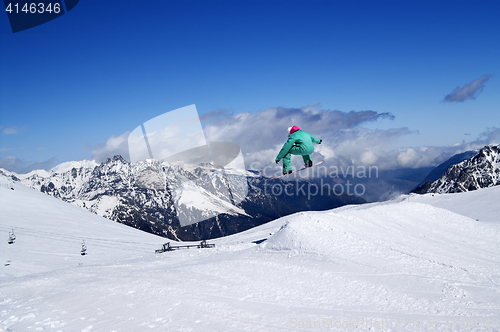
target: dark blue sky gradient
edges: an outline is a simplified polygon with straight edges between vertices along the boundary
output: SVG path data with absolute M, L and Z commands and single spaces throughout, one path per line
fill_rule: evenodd
M 0 134 L 0 158 L 15 156 L 29 162 L 80 160 L 90 157 L 90 148 L 105 141 L 113 135 L 117 136 L 164 112 L 192 104 L 202 113 L 226 108 L 235 112 L 259 112 L 271 107 L 299 107 L 320 103 L 323 109 L 350 111 L 373 110 L 380 113 L 390 112 L 396 119 L 369 124 L 370 128 L 408 127 L 421 134 L 399 143 L 419 145 L 450 145 L 465 139 L 464 132 L 475 138 L 488 128 L 500 126 L 498 113 L 500 85 L 497 81 L 500 70 L 500 1 L 492 1 L 154 1 L 82 0 L 72 11 L 51 22 L 16 34 L 11 32 L 6 14 L 0 15 L 0 129 L 13 128 L 16 134 Z M 460 103 L 442 103 L 445 94 L 486 74 L 493 75 L 478 98 Z

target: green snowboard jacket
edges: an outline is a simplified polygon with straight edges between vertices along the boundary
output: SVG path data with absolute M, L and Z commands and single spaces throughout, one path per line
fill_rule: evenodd
M 283 146 L 275 160 L 277 163 L 289 153 L 296 155 L 308 155 L 314 153 L 314 148 L 313 143 L 319 144 L 321 141 L 310 134 L 302 130 L 298 130 L 289 135 L 287 142 Z

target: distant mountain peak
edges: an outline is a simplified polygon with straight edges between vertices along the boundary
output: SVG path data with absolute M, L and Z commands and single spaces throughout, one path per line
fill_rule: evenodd
M 99 164 L 94 161 L 79 161 L 62 163 L 49 171 L 35 171 L 22 175 L 0 170 L 13 181 L 19 181 L 32 188 L 80 207 L 107 218 L 141 230 L 176 240 L 191 241 L 219 237 L 240 232 L 286 215 L 300 211 L 329 209 L 347 204 L 363 203 L 363 199 L 356 197 L 330 195 L 319 196 L 312 200 L 300 195 L 300 190 L 295 190 L 295 186 L 305 186 L 302 182 L 285 183 L 280 180 L 271 180 L 250 172 L 239 173 L 231 169 L 217 168 L 211 164 L 195 165 L 184 168 L 167 162 L 151 159 L 130 163 L 121 156 L 117 155 Z M 286 192 L 299 193 L 291 196 L 284 193 L 277 195 L 270 194 L 271 186 L 276 184 L 289 188 Z
M 449 166 L 445 173 L 441 177 L 434 181 L 427 182 L 416 188 L 413 192 L 421 194 L 428 193 L 451 193 L 471 191 L 483 188 L 495 186 L 500 184 L 500 145 L 490 145 L 483 148 L 471 157 L 453 165 Z

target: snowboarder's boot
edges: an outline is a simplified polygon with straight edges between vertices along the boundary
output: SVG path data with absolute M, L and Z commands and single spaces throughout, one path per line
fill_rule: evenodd
M 282 174 L 284 175 L 291 174 L 293 171 L 292 170 L 286 171 L 283 170 Z
M 310 160 L 306 163 L 305 164 L 305 168 L 312 167 L 313 166 L 313 162 Z

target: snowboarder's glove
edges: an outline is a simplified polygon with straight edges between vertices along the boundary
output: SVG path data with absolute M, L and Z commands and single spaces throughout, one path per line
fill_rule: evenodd
M 279 160 L 275 160 L 276 164 L 280 163 L 279 162 Z
M 318 144 L 321 144 L 322 143 L 322 139 L 321 138 Z

